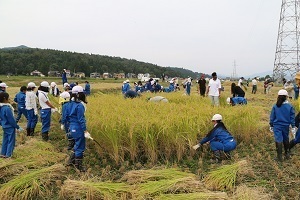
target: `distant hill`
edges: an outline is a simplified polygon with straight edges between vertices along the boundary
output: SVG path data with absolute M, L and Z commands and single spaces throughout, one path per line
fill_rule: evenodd
M 273 71 L 264 71 L 266 72 L 257 73 L 250 75 L 244 77 L 245 79 L 257 77 L 264 77 L 268 75 L 272 77 L 273 75 Z
M 113 74 L 114 73 L 132 73 L 136 74 L 143 73 L 149 73 L 154 77 L 160 77 L 164 74 L 170 77 L 186 77 L 190 76 L 194 78 L 199 74 L 187 69 L 172 67 L 164 67 L 153 64 L 135 60 L 117 57 L 85 53 L 80 53 L 47 49 L 30 48 L 24 45 L 21 45 L 17 47 L 8 47 L 0 49 L 0 74 L 5 74 L 9 73 L 18 74 L 28 74 L 36 69 L 46 75 L 50 71 L 62 71 L 63 68 L 68 69 L 72 72 L 84 72 L 88 77 L 91 72 L 105 73 L 106 72 Z
M 31 48 L 24 45 L 19 45 L 21 46 L 13 47 L 5 47 L 1 49 L 5 50 L 18 49 L 26 49 Z

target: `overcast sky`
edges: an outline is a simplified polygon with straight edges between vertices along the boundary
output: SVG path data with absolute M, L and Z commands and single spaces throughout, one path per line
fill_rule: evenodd
M 237 76 L 246 76 L 251 74 L 273 70 L 281 4 L 282 0 L 105 0 L 0 0 L 0 48 L 24 45 L 35 48 L 50 49 L 123 57 L 151 63 L 166 67 L 167 66 L 181 67 L 196 71 L 210 74 L 214 71 L 220 74 L 231 75 L 233 71 L 235 59 Z

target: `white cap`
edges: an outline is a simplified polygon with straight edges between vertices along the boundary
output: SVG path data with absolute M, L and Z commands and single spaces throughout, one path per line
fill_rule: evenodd
M 67 83 L 64 83 L 63 87 L 65 88 L 69 86 L 71 86 Z
M 230 103 L 230 98 L 229 96 L 226 100 L 229 105 Z
M 0 83 L 0 87 L 3 87 L 7 88 L 8 86 L 7 87 L 6 83 Z
M 60 97 L 65 99 L 70 98 L 70 93 L 65 91 L 64 93 L 63 91 L 60 95 Z
M 212 118 L 211 120 L 213 121 L 222 120 L 222 116 L 219 114 L 215 114 Z
M 56 83 L 55 82 L 51 82 L 50 86 L 51 84 L 51 88 L 52 87 L 56 86 Z
M 78 86 L 74 86 L 72 89 L 72 93 L 74 94 L 78 93 L 83 92 L 83 88 L 82 87 L 77 85 Z
M 130 82 L 128 78 L 126 81 L 128 84 Z
M 175 82 L 172 80 L 168 82 L 173 83 Z
M 126 82 L 127 81 L 123 81 L 124 85 Z
M 35 83 L 31 82 L 29 82 L 27 86 L 28 88 L 32 88 L 36 87 Z
M 187 82 L 191 82 L 191 78 L 189 78 L 188 77 Z
M 279 89 L 278 95 L 288 96 L 288 92 L 286 90 L 282 89 L 280 91 Z
M 42 81 L 40 85 L 44 87 L 49 87 L 49 83 L 46 81 Z

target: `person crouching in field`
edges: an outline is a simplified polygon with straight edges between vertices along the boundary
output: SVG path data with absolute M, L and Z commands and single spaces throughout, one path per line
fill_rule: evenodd
M 38 120 L 38 116 L 37 101 L 37 97 L 35 92 L 34 91 L 36 87 L 35 83 L 31 82 L 29 82 L 27 86 L 27 89 L 25 101 L 25 105 L 27 112 L 27 136 L 32 136 L 34 135 L 34 131 Z
M 232 106 L 239 105 L 246 105 L 247 103 L 247 99 L 243 97 L 231 97 L 233 98 L 228 97 L 226 101 L 228 101 L 226 102 Z
M 8 103 L 9 101 L 9 94 L 5 92 L 1 92 L 0 95 L 0 117 L 1 125 L 3 129 L 3 137 L 1 153 L 1 157 L 4 158 L 9 158 L 12 156 L 15 144 L 16 136 L 16 129 L 17 129 L 21 131 L 21 128 L 17 124 L 14 117 L 13 112 L 13 107 Z
M 27 111 L 25 107 L 26 91 L 27 90 L 26 86 L 23 86 L 20 88 L 20 92 L 16 94 L 16 95 L 14 99 L 14 100 L 18 105 L 18 113 L 16 118 L 16 122 L 18 123 L 22 115 L 23 114 L 27 120 L 28 115 L 27 117 Z
M 86 171 L 84 166 L 83 168 L 83 154 L 86 146 L 85 142 L 85 138 L 92 138 L 87 130 L 86 125 L 85 113 L 86 109 L 86 97 L 84 93 L 83 88 L 80 86 L 75 86 L 72 90 L 71 100 L 70 103 L 67 108 L 66 113 L 66 120 L 69 122 L 70 126 L 70 132 L 73 139 L 74 137 L 75 143 L 74 148 L 72 149 L 75 151 L 71 153 L 70 158 L 68 164 L 69 165 L 75 164 L 75 167 L 82 172 Z
M 286 90 L 282 89 L 280 90 L 279 90 L 276 104 L 273 106 L 270 117 L 270 131 L 274 133 L 275 143 L 276 147 L 277 157 L 275 160 L 282 162 L 283 158 L 282 157 L 282 146 L 284 146 L 285 154 L 285 159 L 289 159 L 290 158 L 289 149 L 289 130 L 290 124 L 292 127 L 292 133 L 294 134 L 296 133 L 295 122 L 295 111 L 293 107 L 287 100 L 288 96 L 288 92 Z
M 211 119 L 214 126 L 214 127 L 206 136 L 206 137 L 201 140 L 199 144 L 193 146 L 193 149 L 197 149 L 202 145 L 208 142 L 209 142 L 210 147 L 214 154 L 214 158 L 216 163 L 222 162 L 221 161 L 221 153 L 223 152 L 226 156 L 230 157 L 230 151 L 234 150 L 236 148 L 237 144 L 235 140 L 231 134 L 229 132 L 222 121 L 222 116 L 219 114 L 215 114 Z

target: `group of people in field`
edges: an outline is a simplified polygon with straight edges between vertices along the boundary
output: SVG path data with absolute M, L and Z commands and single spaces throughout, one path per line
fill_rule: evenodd
M 164 92 L 168 93 L 178 91 L 180 90 L 180 87 L 178 83 L 178 78 L 173 78 L 169 81 L 169 85 L 168 87 L 164 87 L 159 83 L 158 79 L 155 79 L 151 78 L 143 84 L 142 81 L 135 82 L 133 83 L 133 87 L 131 87 L 130 82 L 128 79 L 124 81 L 121 89 L 123 94 L 125 98 L 132 98 L 140 96 L 141 94 L 145 92 L 156 93 Z M 192 81 L 193 80 L 189 77 L 183 81 L 182 84 L 183 87 L 186 95 L 190 95 L 191 91 Z
M 14 118 L 14 109 L 10 103 L 9 94 L 7 90 L 8 86 L 4 83 L 0 83 L 0 120 L 3 131 L 3 139 L 1 151 L 1 158 L 11 158 L 15 146 L 16 136 L 16 130 L 21 131 L 23 130 L 18 124 L 23 115 L 26 119 L 26 136 L 34 136 L 37 123 L 40 117 L 42 125 L 40 133 L 43 141 L 49 141 L 49 136 L 51 120 L 51 115 L 57 112 L 61 115 L 61 129 L 64 130 L 68 139 L 68 150 L 71 150 L 70 158 L 67 165 L 73 165 L 81 171 L 85 171 L 83 164 L 83 153 L 85 149 L 85 138 L 91 138 L 86 126 L 85 114 L 87 101 L 85 96 L 90 94 L 90 90 L 84 90 L 83 87 L 75 83 L 68 84 L 67 82 L 64 83 L 62 93 L 58 88 L 55 82 L 50 83 L 46 81 L 42 81 L 38 87 L 34 82 L 29 82 L 27 85 L 20 88 L 20 92 L 15 95 L 14 100 L 17 105 L 17 116 Z M 59 97 L 59 101 L 60 109 L 58 110 L 50 101 L 49 95 L 53 95 L 55 97 Z M 87 81 L 86 82 L 85 88 L 91 89 Z
M 63 88 L 63 92 L 59 90 L 55 82 L 50 83 L 46 81 L 42 81 L 38 87 L 34 82 L 29 82 L 26 86 L 22 86 L 14 98 L 14 100 L 17 104 L 17 114 L 15 118 L 14 113 L 14 109 L 10 103 L 8 87 L 5 83 L 0 82 L 0 120 L 3 131 L 3 139 L 1 153 L 1 158 L 10 158 L 13 153 L 16 137 L 16 131 L 22 131 L 22 129 L 18 124 L 23 114 L 27 120 L 26 129 L 27 136 L 34 136 L 39 116 L 42 123 L 41 132 L 42 140 L 48 141 L 52 114 L 58 111 L 61 116 L 61 129 L 65 131 L 66 136 L 68 139 L 68 150 L 71 151 L 68 165 L 73 165 L 81 171 L 85 171 L 83 164 L 83 155 L 85 148 L 85 142 L 86 138 L 92 139 L 90 134 L 87 130 L 85 117 L 86 105 L 86 96 L 90 94 L 90 86 L 87 81 L 84 89 L 76 83 L 69 84 L 64 81 Z M 285 159 L 289 159 L 291 150 L 296 144 L 300 142 L 300 134 L 297 128 L 299 125 L 299 114 L 295 118 L 295 110 L 289 102 L 290 96 L 286 86 L 278 92 L 277 102 L 272 108 L 270 116 L 270 131 L 274 133 L 275 143 L 277 155 L 276 160 L 281 162 Z M 237 142 L 223 122 L 223 118 L 221 114 L 214 114 L 211 119 L 213 127 L 200 142 L 192 147 L 196 150 L 206 143 L 209 143 L 211 149 L 214 157 L 213 161 L 219 163 L 223 160 L 231 157 L 230 152 L 236 148 Z M 199 88 L 199 92 L 201 96 L 208 96 L 213 106 L 219 106 L 219 101 L 220 95 L 223 90 L 221 82 L 217 77 L 216 72 L 212 72 L 212 77 L 209 81 L 206 88 L 206 81 L 203 76 L 198 80 Z M 128 91 L 133 91 L 137 93 L 150 92 L 161 92 L 165 90 L 156 80 L 150 80 L 144 85 L 140 82 L 134 84 L 134 91 L 130 87 L 129 80 L 123 82 L 122 91 L 124 96 L 128 95 Z M 243 77 L 236 83 L 231 83 L 231 96 L 227 102 L 232 105 L 243 104 L 247 104 L 243 83 Z M 60 108 L 58 109 L 50 102 L 49 94 L 59 98 L 59 102 Z M 155 96 L 148 100 L 153 101 L 169 102 L 166 98 L 159 96 Z M 252 85 L 253 83 L 252 93 L 255 94 L 257 90 L 257 80 L 253 78 Z M 297 87 L 300 87 L 300 72 L 298 72 L 295 78 Z M 186 79 L 185 88 L 189 87 L 192 79 Z M 289 135 L 290 130 L 295 137 L 290 141 Z M 173 91 L 174 82 L 170 81 L 171 89 Z M 165 91 L 171 90 L 169 88 Z
M 291 83 L 285 84 L 283 89 L 279 90 L 276 104 L 272 107 L 269 124 L 270 124 L 270 130 L 274 135 L 275 144 L 277 156 L 276 156 L 275 160 L 279 162 L 290 159 L 291 155 L 291 149 L 298 143 L 300 143 L 300 130 L 298 129 L 299 125 L 300 117 L 300 113 L 295 117 L 295 110 L 291 103 L 288 100 L 293 98 L 287 89 L 288 87 L 293 88 L 289 90 L 294 90 L 295 87 L 300 88 L 300 72 L 297 72 L 295 78 L 295 85 L 289 84 Z M 211 151 L 213 151 L 215 162 L 219 162 L 223 159 L 221 155 L 225 155 L 225 158 L 230 158 L 230 152 L 236 148 L 236 142 L 225 126 L 222 122 L 222 116 L 219 114 L 215 114 L 212 118 L 213 125 L 213 129 L 207 134 L 205 138 L 200 141 L 197 145 L 193 146 L 195 150 L 202 146 L 204 143 L 209 143 Z M 231 88 L 231 93 L 233 94 L 233 98 L 237 97 L 242 99 L 245 95 L 245 93 L 242 89 L 240 80 L 238 84 L 232 83 Z M 254 87 L 251 93 L 255 94 L 257 88 L 257 82 L 254 78 Z M 291 132 L 293 136 L 292 140 L 290 140 L 289 132 Z M 220 88 L 217 81 L 213 78 L 215 84 Z M 214 99 L 216 98 L 211 97 L 212 102 L 219 102 Z M 230 102 L 233 100 L 230 98 Z

